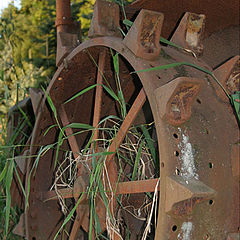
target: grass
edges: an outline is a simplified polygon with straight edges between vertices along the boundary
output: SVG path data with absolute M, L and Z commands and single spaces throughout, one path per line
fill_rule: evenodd
M 16 155 L 20 154 L 25 145 L 24 141 L 27 137 L 23 131 L 24 130 L 24 126 L 29 125 L 30 122 L 27 117 L 26 114 L 22 114 L 22 111 L 19 111 L 21 115 L 18 119 L 18 123 L 17 126 L 14 126 L 13 130 L 12 135 L 7 137 L 7 125 L 8 119 L 2 115 L 1 132 L 1 136 L 0 157 L 1 171 L 0 178 L 1 188 L 0 197 L 1 195 L 0 204 L 1 208 L 0 217 L 0 221 L 2 227 L 0 231 L 0 238 L 13 240 L 14 239 L 20 239 L 19 237 L 15 236 L 11 233 L 12 229 L 18 221 L 18 216 L 20 212 L 16 207 L 12 207 L 11 185 L 13 180 L 14 173 L 19 182 L 24 195 L 25 194 L 16 166 L 14 159 Z M 19 140 L 21 137 L 22 141 Z

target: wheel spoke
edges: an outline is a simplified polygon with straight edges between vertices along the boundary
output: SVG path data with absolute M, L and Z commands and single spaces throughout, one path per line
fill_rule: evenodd
M 97 82 L 95 98 L 95 102 L 93 120 L 93 127 L 96 128 L 94 133 L 93 140 L 93 141 L 97 139 L 99 131 L 98 130 L 96 127 L 97 127 L 100 120 L 100 116 L 102 103 L 102 99 L 103 89 L 102 85 L 103 81 L 103 74 L 105 63 L 106 54 L 106 50 L 105 50 L 99 54 L 98 71 L 97 78 Z
M 118 132 L 116 137 L 112 142 L 109 148 L 109 152 L 115 152 L 117 148 L 119 148 L 127 133 L 130 127 L 134 121 L 138 113 L 141 109 L 146 99 L 146 95 L 143 89 L 144 88 L 142 88 L 134 102 L 130 110 L 124 120 Z M 106 162 L 107 164 L 113 159 L 114 155 L 114 154 L 108 156 Z
M 76 240 L 77 235 L 80 227 L 81 225 L 81 220 L 79 216 L 78 217 L 79 213 L 79 207 L 78 205 L 76 212 L 77 210 L 77 215 L 74 221 L 73 228 L 72 226 L 71 232 L 69 238 L 69 240 Z
M 156 185 L 159 180 L 159 178 L 155 178 L 153 179 L 135 181 L 121 182 L 117 184 L 116 195 L 127 194 L 131 194 L 149 192 L 154 192 L 155 190 Z M 58 194 L 60 194 L 62 198 L 73 198 L 75 195 L 78 196 L 82 193 L 80 191 L 73 194 L 73 190 L 69 188 L 64 188 L 66 189 L 60 189 L 58 190 Z M 50 191 L 42 193 L 42 196 L 41 201 L 57 200 L 58 196 L 55 191 Z M 106 192 L 110 193 L 110 189 L 107 189 Z M 158 187 L 158 191 L 160 190 Z
M 114 152 L 119 148 L 127 133 L 130 127 L 133 123 L 138 113 L 141 109 L 146 100 L 146 95 L 143 88 L 142 88 L 134 102 L 123 122 L 118 132 L 116 137 L 112 142 L 109 148 L 109 152 Z M 106 165 L 108 169 L 109 175 L 110 180 L 111 184 L 115 183 L 117 179 L 117 175 L 115 163 L 116 162 L 112 161 L 115 154 L 112 154 L 107 156 L 106 161 Z
M 153 178 L 155 179 L 142 180 L 138 181 L 120 182 L 117 186 L 116 194 L 118 195 L 125 194 L 144 193 L 145 192 L 154 192 L 157 184 L 159 180 L 159 178 Z M 160 189 L 158 185 L 158 187 L 158 192 Z
M 66 128 L 65 131 L 66 134 L 68 138 L 67 138 L 72 151 L 75 159 L 76 158 L 77 158 L 80 151 L 77 143 L 76 138 L 73 134 L 73 132 L 72 128 Z M 70 124 L 70 122 L 67 115 L 66 111 L 63 105 L 61 105 L 59 109 L 59 113 L 61 121 L 64 127 Z

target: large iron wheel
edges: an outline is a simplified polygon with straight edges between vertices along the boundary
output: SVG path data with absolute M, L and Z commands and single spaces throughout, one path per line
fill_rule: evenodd
M 87 232 L 91 231 L 92 236 L 97 236 L 97 232 L 88 228 L 91 215 L 89 208 L 89 198 L 80 193 L 88 191 L 90 174 L 80 162 L 76 161 L 75 183 L 57 191 L 51 189 L 55 181 L 57 168 L 66 160 L 66 153 L 72 152 L 72 158 L 88 161 L 82 151 L 89 142 L 89 155 L 95 157 L 94 153 L 109 152 L 105 158 L 105 164 L 109 177 L 102 177 L 111 183 L 104 190 L 113 194 L 110 210 L 112 216 L 117 213 L 119 201 L 123 204 L 125 200 L 131 202 L 133 207 L 140 208 L 146 195 L 160 190 L 157 214 L 157 228 L 153 227 L 154 221 L 150 223 L 153 233 L 150 238 L 161 239 L 225 239 L 238 231 L 238 204 L 237 199 L 239 175 L 236 170 L 238 149 L 238 125 L 227 98 L 214 80 L 205 73 L 189 66 L 178 66 L 164 70 L 157 70 L 146 72 L 138 72 L 141 70 L 178 62 L 189 62 L 207 70 L 213 71 L 207 64 L 184 52 L 168 47 L 156 45 L 162 22 L 162 16 L 153 12 L 142 11 L 124 40 L 117 36 L 97 37 L 85 42 L 76 48 L 66 57 L 56 73 L 49 86 L 34 128 L 31 145 L 31 156 L 41 154 L 40 158 L 35 158 L 28 164 L 26 180 L 26 190 L 30 185 L 29 206 L 24 216 L 27 239 L 53 239 L 65 218 L 58 198 L 67 199 L 64 204 L 71 210 L 79 202 L 73 222 L 66 224 L 58 239 L 66 238 L 73 239 L 88 237 Z M 129 130 L 134 126 L 135 131 L 140 126 L 148 126 L 154 121 L 155 127 L 150 130 L 151 140 L 158 142 L 159 162 L 155 162 L 155 170 L 151 165 L 144 178 L 133 178 L 134 164 L 125 164 L 121 172 L 116 150 L 121 148 L 121 144 L 129 139 L 133 142 L 137 141 L 135 134 Z M 215 70 L 215 74 L 230 94 L 237 90 L 238 83 L 236 79 L 239 57 L 235 57 Z M 127 232 L 122 228 L 109 227 L 106 217 L 109 213 L 98 194 L 96 198 L 96 207 L 102 232 L 107 229 L 111 239 L 127 239 Z M 128 222 L 131 239 L 139 239 L 148 223 L 132 217 L 129 214 L 121 214 L 124 224 Z M 127 111 L 123 114 L 118 101 L 107 91 L 111 87 L 116 94 L 121 85 Z M 104 127 L 116 130 L 115 138 L 111 138 L 109 133 L 105 139 L 108 144 L 106 149 L 101 139 Z M 117 123 L 118 128 L 114 128 L 114 123 L 110 122 L 103 126 L 98 124 L 105 118 L 113 115 L 121 118 Z M 119 75 L 112 60 L 115 53 L 119 53 Z M 185 41 L 177 30 L 173 39 L 180 42 Z M 68 102 L 76 94 L 90 87 L 89 91 Z M 58 151 L 57 143 L 62 133 L 65 138 Z M 85 131 L 79 133 L 79 126 L 72 123 L 81 123 Z M 118 203 L 116 196 L 130 193 L 130 197 L 118 198 Z M 159 25 L 153 33 L 151 27 L 153 23 Z M 42 151 L 43 146 L 52 146 L 46 151 Z M 137 47 L 130 42 L 132 38 L 136 43 Z M 145 143 L 138 145 L 137 152 Z M 196 50 L 201 50 L 197 42 Z M 116 82 L 116 78 L 120 80 L 120 86 Z M 95 161 L 101 159 L 98 154 Z M 189 18 L 188 14 L 182 25 Z M 89 124 L 94 128 L 89 131 Z M 95 167 L 89 164 L 90 170 Z M 150 210 L 153 203 L 149 202 Z M 143 129 L 136 132 L 142 133 Z

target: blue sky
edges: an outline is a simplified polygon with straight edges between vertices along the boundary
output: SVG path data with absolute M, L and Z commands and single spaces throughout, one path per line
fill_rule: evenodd
M 9 3 L 13 1 L 16 6 L 19 6 L 20 4 L 20 0 L 13 0 L 15 1 L 11 0 L 0 0 L 0 13 L 2 10 L 3 9 L 7 7 Z

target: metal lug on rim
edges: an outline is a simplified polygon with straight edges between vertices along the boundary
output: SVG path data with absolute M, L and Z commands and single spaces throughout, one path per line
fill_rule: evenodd
M 120 21 L 119 6 L 116 4 L 108 1 L 102 0 L 96 0 L 96 3 L 95 3 L 93 16 L 90 28 L 88 34 L 90 38 L 101 36 L 110 36 L 121 37 L 120 27 L 119 22 Z
M 41 90 L 37 88 L 30 88 L 29 91 L 30 96 L 32 104 L 33 109 L 35 116 L 37 116 L 39 109 L 39 107 L 43 97 L 43 93 L 42 90 Z
M 229 94 L 232 94 L 237 91 L 240 91 L 240 57 L 238 56 L 236 56 L 232 58 L 225 63 L 220 66 L 216 69 L 214 70 L 214 74 Z M 228 101 L 227 97 L 226 96 L 220 87 L 216 88 L 216 93 L 217 91 L 218 96 L 222 98 L 222 100 Z
M 203 34 L 205 25 L 205 22 L 206 16 L 202 14 L 198 14 L 187 12 L 186 12 L 183 17 L 179 25 L 173 35 L 171 39 L 172 42 L 186 49 L 192 50 L 192 51 L 198 55 L 199 55 L 203 52 L 202 39 Z
M 196 97 L 200 90 L 201 86 L 201 80 L 193 78 L 185 77 L 179 77 L 167 84 L 155 90 L 155 93 L 157 98 L 158 108 L 159 114 L 161 118 L 167 120 L 171 124 L 175 126 L 179 126 L 185 122 L 191 117 L 191 113 L 192 105 Z
M 14 159 L 17 165 L 22 173 L 23 174 L 27 173 L 26 172 L 26 169 L 27 157 L 30 153 L 30 151 L 28 150 L 26 150 L 23 155 L 19 156 L 16 156 Z
M 133 24 L 123 41 L 126 46 L 138 57 L 149 60 L 153 60 L 159 57 L 160 51 L 160 37 L 164 16 L 162 13 L 152 11 L 148 10 L 142 9 Z
M 216 193 L 215 191 L 206 185 L 202 182 L 193 178 L 189 179 L 185 179 L 184 177 L 180 176 L 173 176 L 171 177 L 167 177 L 166 184 L 166 200 L 165 211 L 174 214 L 178 216 L 187 215 L 191 213 L 195 205 L 199 203 L 213 198 Z
M 56 62 L 56 66 L 58 66 L 58 67 L 62 64 L 63 60 L 73 49 L 79 45 L 80 41 L 77 33 L 59 32 L 57 34 L 57 47 Z
M 17 224 L 13 230 L 13 233 L 16 235 L 18 235 L 22 237 L 25 237 L 25 216 L 23 213 L 20 217 L 18 224 Z

